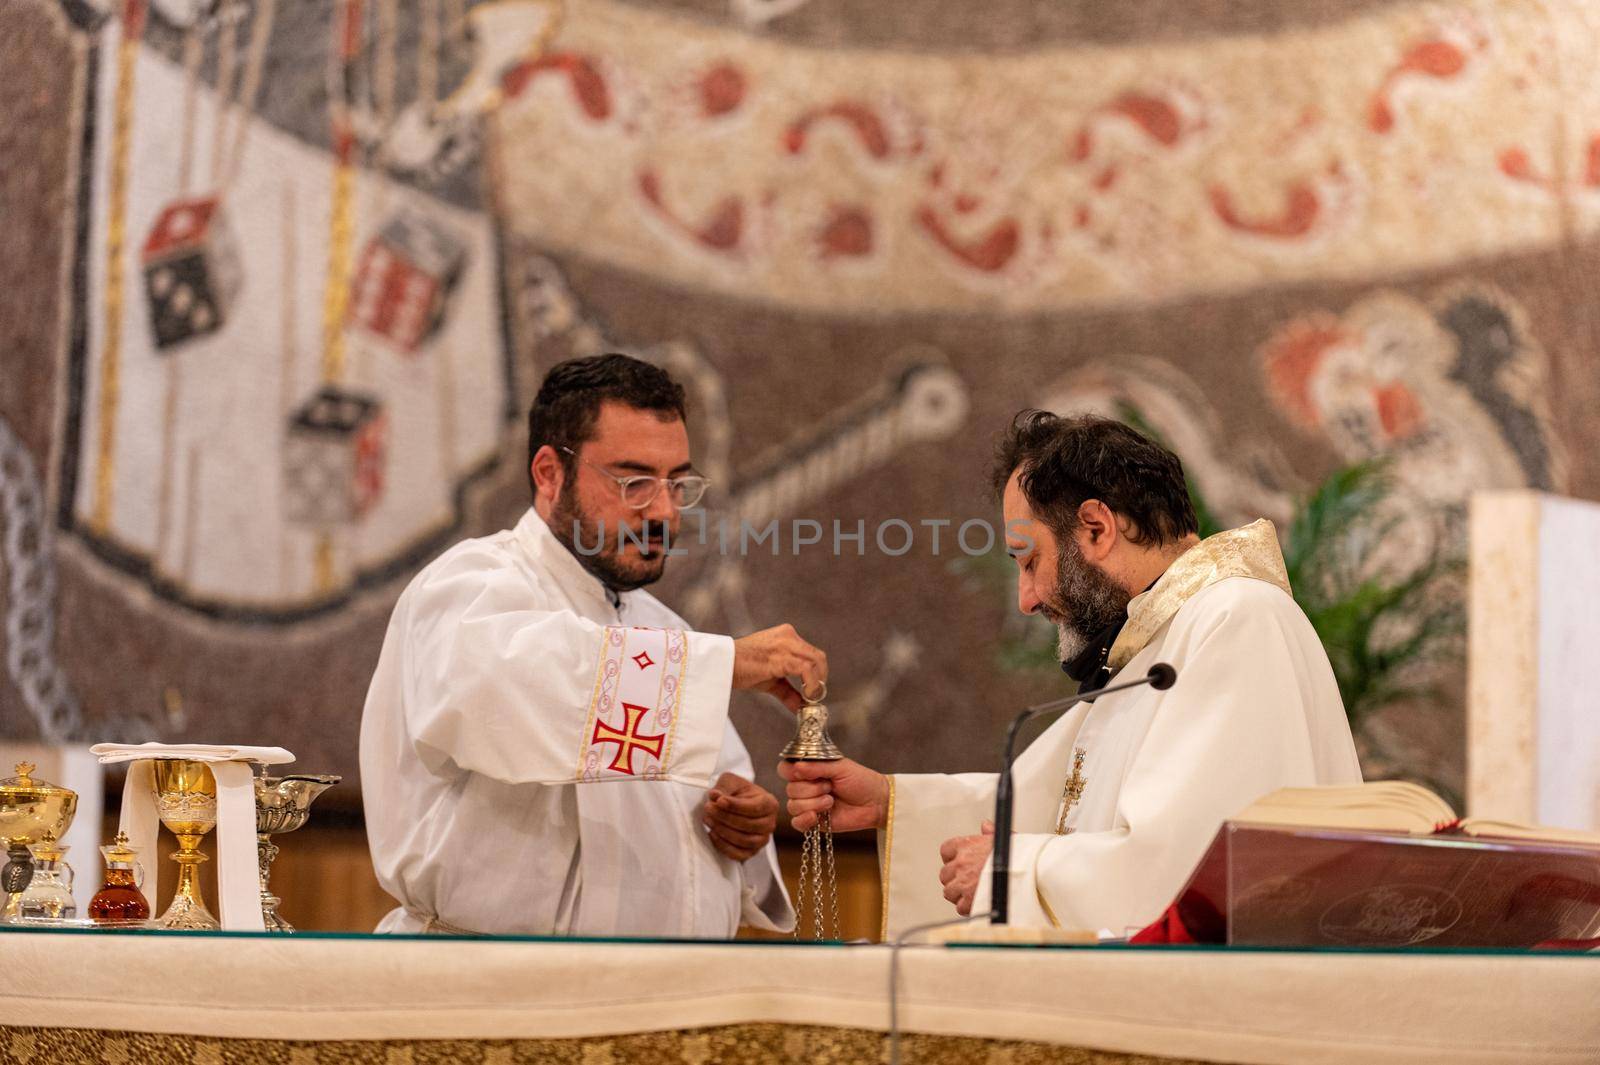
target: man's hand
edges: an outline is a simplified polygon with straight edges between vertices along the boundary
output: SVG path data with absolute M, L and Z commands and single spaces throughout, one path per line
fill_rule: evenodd
M 792 710 L 798 711 L 805 701 L 787 678 L 792 676 L 799 677 L 805 693 L 821 692 L 828 673 L 826 654 L 800 637 L 792 625 L 784 624 L 734 640 L 735 655 L 732 688 L 763 691 L 780 699 Z
M 708 794 L 701 820 L 708 830 L 713 846 L 726 857 L 742 862 L 752 857 L 764 848 L 776 827 L 778 806 L 777 799 L 769 792 L 750 781 L 731 773 L 723 773 Z
M 831 830 L 842 832 L 886 826 L 889 795 L 888 777 L 849 759 L 827 762 L 803 761 L 779 763 L 778 773 L 787 783 L 788 810 L 795 830 L 805 832 L 815 825 L 821 812 L 829 812 Z
M 944 864 L 939 877 L 944 887 L 944 897 L 955 905 L 957 912 L 962 916 L 970 915 L 981 873 L 992 852 L 994 839 L 994 824 L 987 820 L 982 823 L 980 835 L 954 837 L 944 842 L 939 851 Z

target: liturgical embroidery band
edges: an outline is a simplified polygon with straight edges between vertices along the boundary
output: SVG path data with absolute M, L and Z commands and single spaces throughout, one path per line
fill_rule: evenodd
M 882 892 L 880 928 L 880 940 L 887 942 L 890 938 L 889 933 L 891 870 L 895 808 L 895 775 L 888 775 L 888 797 L 884 828 L 880 836 L 880 882 L 882 886 Z
M 583 782 L 623 779 L 664 779 L 670 772 L 673 739 L 679 722 L 689 643 L 684 631 L 637 627 L 608 626 L 602 633 L 602 647 L 594 688 L 581 736 L 576 778 Z

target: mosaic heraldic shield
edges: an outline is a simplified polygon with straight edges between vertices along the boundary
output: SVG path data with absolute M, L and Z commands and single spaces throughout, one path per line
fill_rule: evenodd
M 85 329 L 76 348 L 62 471 L 61 524 L 105 560 L 147 582 L 159 595 L 208 615 L 254 621 L 291 621 L 334 609 L 361 588 L 410 569 L 459 532 L 465 489 L 492 468 L 514 403 L 499 298 L 499 264 L 492 222 L 478 201 L 476 158 L 459 165 L 455 187 L 385 165 L 381 114 L 367 130 L 358 107 L 316 99 L 292 114 L 280 102 L 255 113 L 265 52 L 285 49 L 286 16 L 273 37 L 272 0 L 236 6 L 231 40 L 210 24 L 186 27 L 136 1 L 120 5 L 93 32 L 81 203 L 88 230 L 81 243 Z M 302 32 L 317 12 L 321 46 L 336 60 L 371 68 L 384 45 L 339 32 L 345 19 L 373 17 L 361 4 L 293 5 L 276 0 Z M 211 61 L 233 64 L 235 76 L 221 89 L 207 74 Z
M 287 489 L 287 513 L 290 521 L 319 528 L 333 528 L 362 516 L 382 497 L 385 448 L 385 420 L 379 401 L 360 395 L 325 387 L 292 417 L 284 452 L 284 478 Z
M 192 338 L 213 333 L 224 325 L 228 305 L 237 294 L 240 282 L 240 260 L 221 213 L 218 196 L 173 204 L 162 211 L 140 255 L 146 285 L 153 338 L 157 349 L 165 349 Z

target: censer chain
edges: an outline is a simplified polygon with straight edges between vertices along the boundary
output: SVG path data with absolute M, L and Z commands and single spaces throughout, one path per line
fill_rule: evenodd
M 823 811 L 814 827 L 804 833 L 798 885 L 797 914 L 794 936 L 798 939 L 804 936 L 803 927 L 809 917 L 812 928 L 811 938 L 818 941 L 840 937 L 841 931 L 838 908 L 838 897 L 835 855 L 829 815 Z M 824 900 L 824 878 L 827 885 L 826 896 Z
M 797 939 L 803 938 L 803 927 L 808 911 L 806 902 L 811 876 L 811 853 L 813 830 L 809 830 L 803 835 L 796 903 L 796 921 L 793 935 Z
M 821 815 L 818 826 L 826 848 L 827 860 L 827 880 L 832 923 L 832 938 L 842 939 L 838 908 L 838 891 L 834 852 L 834 846 L 830 814 L 825 810 Z M 819 882 L 818 891 L 817 909 L 820 922 L 822 908 Z

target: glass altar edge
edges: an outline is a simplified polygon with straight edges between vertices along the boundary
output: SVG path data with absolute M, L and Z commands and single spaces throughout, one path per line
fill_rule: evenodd
M 0 934 L 119 936 L 143 936 L 250 940 L 257 939 L 282 944 L 304 941 L 479 943 L 566 945 L 682 946 L 787 949 L 886 948 L 888 944 L 832 940 L 799 942 L 789 939 L 743 939 L 727 940 L 657 937 L 587 937 L 520 935 L 479 936 L 313 931 L 299 931 L 291 935 L 254 931 L 176 930 L 153 927 L 42 927 L 38 925 L 0 925 Z M 1585 958 L 1600 959 L 1600 952 L 1498 948 L 1442 947 L 1328 947 L 1232 946 L 1207 944 L 1049 943 L 964 943 L 908 944 L 923 951 L 933 948 L 986 951 L 1089 951 L 1152 954 L 1273 954 L 1474 957 Z

